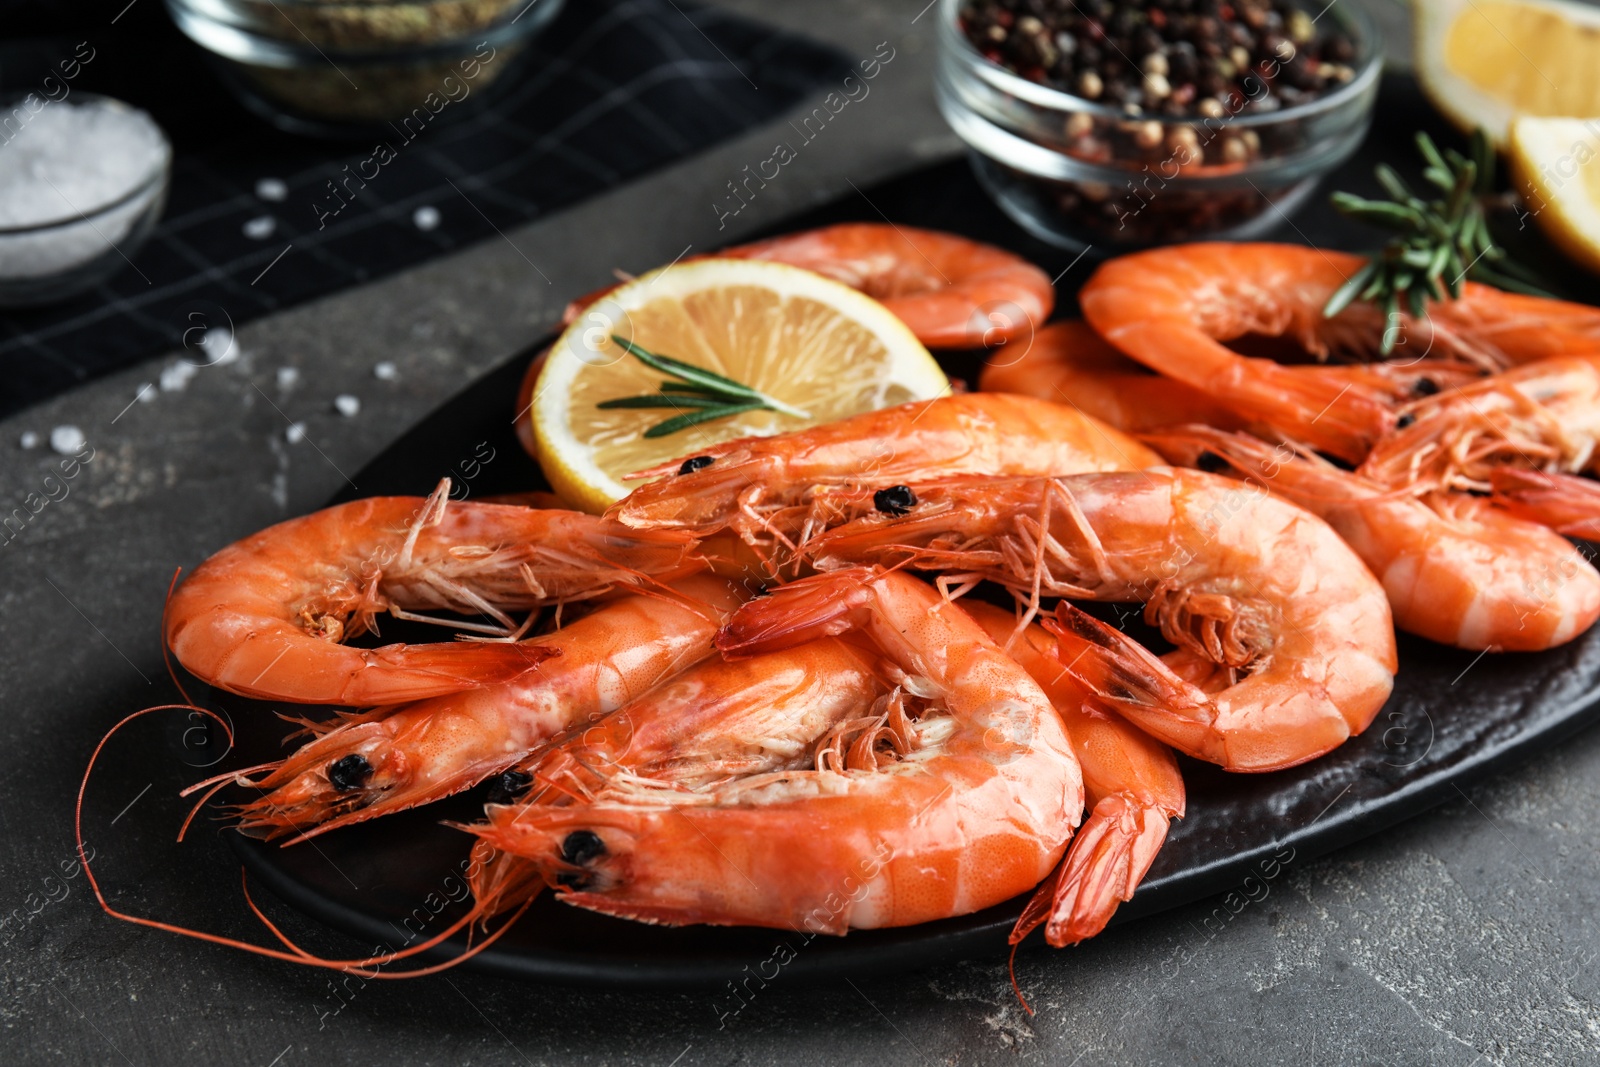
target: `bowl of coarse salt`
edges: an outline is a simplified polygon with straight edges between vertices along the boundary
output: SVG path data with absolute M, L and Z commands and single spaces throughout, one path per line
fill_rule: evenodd
M 129 267 L 136 251 L 152 230 L 165 205 L 173 151 L 166 136 L 148 114 L 114 99 L 78 92 L 69 98 L 53 102 L 34 93 L 0 102 L 0 307 L 44 305 L 74 295 Z

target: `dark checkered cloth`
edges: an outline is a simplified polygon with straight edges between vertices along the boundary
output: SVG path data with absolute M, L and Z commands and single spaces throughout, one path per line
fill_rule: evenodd
M 104 373 L 181 345 L 187 327 L 223 312 L 235 323 L 407 267 L 513 228 L 722 140 L 783 112 L 807 91 L 843 74 L 846 58 L 826 48 L 719 12 L 668 0 L 574 0 L 531 46 L 511 88 L 471 116 L 438 125 L 408 144 L 399 133 L 387 140 L 400 150 L 319 230 L 317 209 L 338 205 L 326 184 L 374 152 L 364 141 L 328 143 L 290 137 L 241 118 L 227 137 L 191 151 L 178 135 L 169 204 L 156 232 L 112 280 L 71 301 L 48 308 L 0 312 L 0 416 Z M 262 178 L 281 179 L 289 193 L 280 203 L 263 200 L 254 191 Z M 163 124 L 182 121 L 183 100 L 173 99 L 170 119 L 157 104 L 144 103 Z M 435 227 L 418 226 L 415 213 L 425 207 L 438 212 Z M 207 81 L 190 92 L 224 92 Z

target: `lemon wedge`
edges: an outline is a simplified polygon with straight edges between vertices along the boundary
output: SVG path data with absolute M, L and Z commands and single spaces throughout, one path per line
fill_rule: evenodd
M 872 298 L 811 271 L 761 260 L 708 259 L 675 265 L 639 277 L 584 310 L 555 343 L 536 382 L 528 409 L 535 455 L 556 493 L 575 508 L 599 513 L 631 490 L 627 475 L 732 438 L 787 432 L 908 401 L 948 394 L 950 384 L 931 355 L 902 322 Z M 707 370 L 761 393 L 770 405 L 703 421 L 659 437 L 646 432 L 695 407 L 613 408 L 599 405 L 625 398 L 660 395 L 669 376 L 630 353 L 634 348 Z
M 1523 117 L 1512 124 L 1508 149 L 1512 177 L 1539 228 L 1565 253 L 1591 271 L 1600 273 L 1600 119 L 1543 118 Z
M 1416 0 L 1416 74 L 1431 101 L 1464 131 L 1482 125 L 1500 148 L 1505 148 L 1511 121 L 1518 116 L 1600 116 L 1600 80 L 1594 73 L 1600 66 L 1600 9 L 1564 0 Z

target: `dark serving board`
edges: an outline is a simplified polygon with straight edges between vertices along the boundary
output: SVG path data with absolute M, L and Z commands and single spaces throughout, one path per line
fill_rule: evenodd
M 1188 816 L 1174 827 L 1143 886 L 1115 918 L 1118 923 L 1232 890 L 1247 897 L 1285 868 L 1383 830 L 1460 794 L 1462 786 L 1562 741 L 1600 718 L 1600 634 L 1600 628 L 1565 647 L 1540 654 L 1481 655 L 1402 636 L 1395 694 L 1366 733 L 1308 766 L 1264 775 L 1232 775 L 1187 758 Z M 911 968 L 960 957 L 1002 958 L 1023 897 L 973 915 L 912 927 L 812 939 L 781 930 L 703 927 L 663 928 L 610 919 L 557 903 L 546 893 L 503 939 L 465 965 L 518 978 L 626 987 L 720 986 L 757 970 L 786 942 L 794 952 L 784 971 L 799 981 Z M 443 802 L 326 834 L 313 844 L 281 848 L 229 834 L 252 876 L 300 909 L 377 946 L 401 947 L 405 916 L 427 919 L 443 895 L 454 895 L 470 838 L 440 824 L 446 818 L 469 820 L 481 809 L 482 789 Z M 360 494 L 425 494 L 445 475 L 467 479 L 473 496 L 544 487 L 541 474 L 516 443 L 511 423 L 517 387 L 537 345 L 474 383 L 405 434 L 355 478 Z M 1066 305 L 1089 267 L 1027 237 L 987 201 L 961 160 L 930 167 L 791 221 L 784 230 L 884 214 L 897 222 L 950 229 L 1008 247 L 1063 275 L 1058 284 Z M 1331 179 L 1330 187 L 1371 191 L 1370 170 L 1377 158 L 1408 164 L 1411 131 L 1434 124 L 1409 83 L 1391 79 L 1379 100 L 1379 120 L 1360 155 Z M 1375 241 L 1317 204 L 1274 237 L 1358 249 Z M 254 724 L 240 739 L 243 757 L 270 758 L 284 732 L 266 727 L 269 717 L 236 717 Z M 978 359 L 958 356 L 946 362 L 951 373 L 971 377 Z M 453 904 L 427 925 L 430 933 L 461 911 Z M 428 959 L 445 959 L 460 949 L 448 945 Z

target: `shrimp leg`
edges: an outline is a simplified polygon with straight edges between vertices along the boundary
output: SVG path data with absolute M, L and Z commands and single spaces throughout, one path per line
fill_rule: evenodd
M 1600 540 L 1600 484 L 1591 479 L 1571 474 L 1537 472 L 1502 466 L 1492 471 L 1490 476 L 1494 503 L 1516 517 L 1541 524 L 1564 536 L 1591 541 Z

